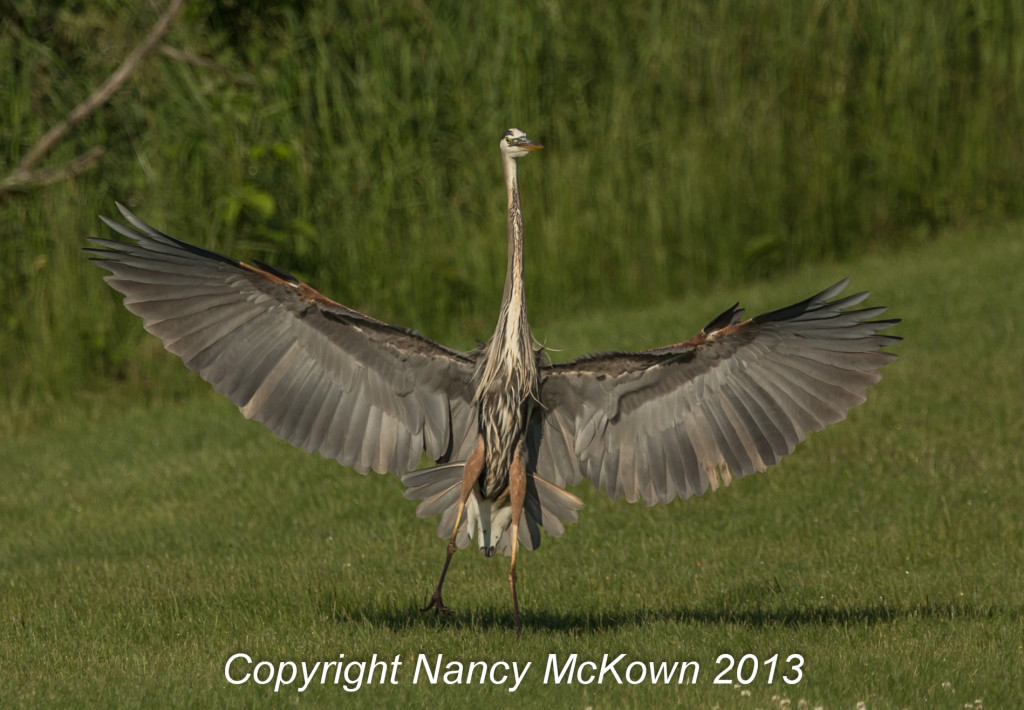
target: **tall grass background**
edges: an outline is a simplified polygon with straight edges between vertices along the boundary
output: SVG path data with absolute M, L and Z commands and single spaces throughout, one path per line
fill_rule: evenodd
M 642 3 L 464 2 L 220 2 L 187 5 L 165 42 L 217 65 L 197 66 L 155 52 L 102 109 L 77 127 L 46 161 L 56 165 L 98 144 L 107 150 L 98 168 L 56 185 L 0 195 L 0 273 L 4 303 L 0 319 L 0 430 L 11 431 L 59 417 L 60 406 L 118 386 L 141 398 L 178 397 L 197 385 L 137 324 L 82 254 L 85 236 L 105 233 L 96 214 L 112 214 L 117 199 L 172 235 L 245 259 L 262 259 L 294 273 L 347 305 L 467 348 L 490 334 L 505 271 L 504 207 L 496 140 L 508 126 L 519 126 L 548 147 L 522 168 L 531 320 L 539 336 L 554 344 L 542 325 L 562 312 L 652 302 L 692 291 L 785 272 L 800 264 L 919 243 L 944 225 L 1017 216 L 1024 210 L 1024 6 L 1007 0 L 896 3 L 843 1 Z M 0 5 L 0 174 L 11 171 L 31 145 L 98 85 L 144 35 L 160 9 L 136 2 L 48 3 L 8 0 Z

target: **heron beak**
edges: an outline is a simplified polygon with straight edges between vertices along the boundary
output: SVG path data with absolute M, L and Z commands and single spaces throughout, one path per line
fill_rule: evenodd
M 521 137 L 513 141 L 512 145 L 526 150 L 533 151 L 542 149 L 543 145 L 536 142 L 526 137 Z

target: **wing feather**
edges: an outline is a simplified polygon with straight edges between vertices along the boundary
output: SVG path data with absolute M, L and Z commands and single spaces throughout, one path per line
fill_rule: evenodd
M 249 417 L 257 420 L 291 443 L 322 454 L 359 470 L 402 473 L 418 464 L 424 452 L 435 461 L 464 460 L 477 436 L 472 400 L 475 384 L 476 354 L 455 352 L 411 331 L 384 324 L 337 303 L 279 270 L 248 265 L 162 234 L 118 204 L 127 225 L 103 218 L 105 223 L 129 242 L 93 238 L 93 259 L 110 272 L 105 280 L 124 295 L 125 307 L 142 318 L 145 327 Z
M 867 292 L 836 299 L 848 283 L 846 279 L 804 301 L 740 322 L 740 308 L 728 309 L 689 341 L 641 352 L 589 355 L 571 362 L 545 366 L 541 372 L 542 433 L 536 437 L 536 468 L 557 486 L 571 485 L 586 477 L 611 496 L 652 504 L 696 495 L 777 463 L 811 432 L 845 417 L 848 410 L 864 401 L 866 388 L 880 379 L 879 368 L 897 357 L 881 349 L 900 339 L 878 333 L 899 321 L 874 319 L 886 310 L 879 307 L 851 310 L 869 297 Z

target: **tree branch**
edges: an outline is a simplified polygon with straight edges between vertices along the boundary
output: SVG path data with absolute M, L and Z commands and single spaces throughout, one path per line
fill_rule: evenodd
M 15 191 L 52 184 L 71 178 L 95 166 L 105 153 L 105 148 L 101 146 L 96 146 L 77 156 L 62 166 L 27 171 L 17 170 L 0 181 L 0 193 Z
M 122 63 L 91 95 L 73 109 L 66 118 L 55 125 L 24 155 L 17 168 L 6 178 L 0 181 L 0 192 L 21 188 L 34 184 L 47 184 L 79 173 L 95 164 L 103 153 L 103 147 L 97 147 L 77 157 L 61 168 L 34 171 L 33 166 L 67 135 L 71 128 L 93 113 L 113 95 L 128 78 L 147 54 L 157 45 L 168 30 L 171 22 L 183 4 L 185 0 L 171 0 L 170 4 L 154 25 L 146 37 L 125 59 Z

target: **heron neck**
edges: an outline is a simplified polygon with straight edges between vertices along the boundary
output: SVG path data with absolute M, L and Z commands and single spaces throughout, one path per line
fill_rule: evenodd
M 516 160 L 507 157 L 503 160 L 507 194 L 508 216 L 508 259 L 502 306 L 502 312 L 496 336 L 509 340 L 518 335 L 529 344 L 529 332 L 527 322 L 525 292 L 524 286 L 523 221 L 521 212 Z M 516 334 L 516 330 L 523 331 Z
M 496 388 L 523 401 L 530 397 L 536 399 L 538 383 L 532 338 L 527 320 L 524 286 L 523 247 L 523 225 L 519 202 L 519 195 L 515 160 L 505 157 L 504 165 L 508 202 L 508 264 L 501 310 L 494 334 L 488 344 L 475 400 Z

